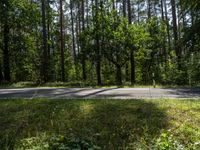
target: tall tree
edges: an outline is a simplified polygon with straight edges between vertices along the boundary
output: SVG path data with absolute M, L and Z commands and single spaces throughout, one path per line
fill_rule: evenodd
M 42 77 L 44 82 L 47 82 L 48 80 L 48 57 L 47 42 L 47 38 L 46 23 L 46 4 L 45 0 L 41 0 L 42 2 L 42 40 L 43 38 L 42 47 L 43 52 L 42 65 Z
M 169 22 L 168 15 L 167 2 L 166 1 L 168 0 L 164 0 L 164 4 L 163 2 L 164 6 L 165 14 L 165 19 L 167 26 L 167 32 L 168 46 L 169 51 L 171 48 L 171 43 L 170 30 Z
M 97 80 L 97 84 L 100 85 L 101 85 L 101 59 L 100 48 L 99 35 L 97 31 L 96 35 L 95 39 L 96 43 L 96 68 Z M 95 0 L 96 11 L 95 18 L 96 22 L 95 23 L 95 27 L 98 32 L 99 29 L 100 31 L 99 24 L 99 19 L 98 14 L 99 16 L 98 0 Z
M 81 63 L 82 65 L 82 77 L 84 81 L 87 79 L 86 70 L 86 65 L 85 56 L 86 58 L 85 49 L 85 44 L 83 41 L 81 45 L 82 55 Z M 84 0 L 81 0 L 81 13 L 82 27 L 82 32 L 84 32 L 85 28 L 85 9 Z
M 60 45 L 61 59 L 61 75 L 63 83 L 65 80 L 65 72 L 64 57 L 64 47 L 63 32 L 63 5 L 62 0 L 60 0 Z
M 76 52 L 75 37 L 74 24 L 73 9 L 73 3 L 74 5 L 73 0 L 70 0 L 70 8 L 71 22 L 72 37 L 72 50 L 73 52 L 74 64 L 77 65 L 75 64 L 77 60 L 76 59 Z
M 50 4 L 50 0 L 47 0 L 47 41 L 48 39 L 47 46 L 48 58 L 50 61 L 50 45 L 51 47 L 50 42 L 50 28 L 51 20 L 51 16 L 50 12 L 51 12 Z
M 164 14 L 164 9 L 163 0 L 160 0 L 161 13 L 162 23 L 166 22 L 165 21 Z M 163 42 L 162 46 L 164 53 L 164 60 L 166 64 L 167 58 L 166 44 L 164 43 Z M 166 34 L 164 34 L 163 37 L 164 38 L 164 42 L 166 42 Z
M 172 15 L 173 27 L 174 41 L 174 46 L 177 58 L 178 58 L 178 63 L 180 63 L 180 59 L 181 55 L 180 57 L 181 52 L 180 54 L 180 49 L 178 41 L 178 33 L 177 29 L 178 31 L 177 24 L 177 20 L 176 9 L 176 5 L 175 0 L 171 0 L 172 11 Z
M 130 54 L 130 58 L 131 70 L 131 84 L 133 85 L 135 82 L 135 63 L 134 52 L 133 47 L 130 47 L 130 52 L 131 50 Z M 130 0 L 127 0 L 128 12 L 128 22 L 130 26 L 132 24 L 131 5 Z
M 148 19 L 152 18 L 151 17 L 151 0 L 147 0 L 147 6 L 148 4 L 147 8 L 149 9 L 147 11 Z
M 3 68 L 4 78 L 6 81 L 10 81 L 11 80 L 10 73 L 10 65 L 9 48 L 9 38 L 10 26 L 8 21 L 9 17 L 9 1 L 5 0 L 2 1 L 3 7 L 3 49 L 2 47 L 3 51 Z

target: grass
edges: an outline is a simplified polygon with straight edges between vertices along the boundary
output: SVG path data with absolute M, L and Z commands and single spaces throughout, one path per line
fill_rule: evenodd
M 41 84 L 40 83 L 32 82 L 18 82 L 10 83 L 4 82 L 6 83 L 0 83 L 0 88 L 21 88 L 38 87 L 49 87 L 66 88 L 78 88 L 76 87 L 82 88 L 86 87 L 101 88 L 119 88 L 117 87 L 126 88 L 154 88 L 154 86 L 152 85 L 146 85 L 138 84 L 132 85 L 128 82 L 124 83 L 125 84 L 121 86 L 113 85 L 107 85 L 97 86 L 96 83 L 82 82 L 49 82 Z M 180 86 L 176 85 L 162 85 L 158 84 L 157 83 L 156 88 L 199 88 L 200 86 L 198 85 L 191 86 L 187 85 Z
M 0 149 L 18 149 L 16 150 L 35 149 L 41 150 L 50 149 L 100 149 L 113 150 L 120 149 L 153 149 L 200 149 L 200 101 L 196 100 L 168 100 L 164 99 L 156 100 L 59 100 L 37 99 L 30 100 L 20 99 L 8 100 L 0 100 Z

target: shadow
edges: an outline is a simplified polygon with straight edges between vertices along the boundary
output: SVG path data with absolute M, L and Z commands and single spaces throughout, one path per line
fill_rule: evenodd
M 200 89 L 196 88 L 183 88 L 181 89 L 165 89 L 167 90 L 169 94 L 176 95 L 177 95 L 178 98 L 199 98 L 200 96 Z
M 103 89 L 88 88 L 50 88 L 45 89 L 39 88 L 26 88 L 24 89 L 13 89 L 7 90 L 9 89 L 4 89 L 0 90 L 0 98 L 38 98 L 69 98 L 67 99 L 74 98 L 84 98 L 97 97 L 98 99 L 98 94 L 101 98 L 100 94 L 104 92 L 113 90 L 118 88 L 101 88 Z
M 108 88 L 104 89 L 94 89 L 99 91 L 97 91 L 83 96 L 78 96 L 82 98 L 87 98 L 92 97 L 96 95 L 96 96 L 99 95 L 99 94 L 104 92 L 114 90 L 119 88 Z
M 151 146 L 153 140 L 160 136 L 162 130 L 167 129 L 169 125 L 168 120 L 165 109 L 157 106 L 157 104 L 149 101 L 141 100 L 101 100 L 96 104 L 97 100 L 90 100 L 89 106 L 91 104 L 92 110 L 87 116 L 79 114 L 80 122 L 76 122 L 72 128 L 77 129 L 77 128 L 80 130 L 73 130 L 74 134 L 78 137 L 84 139 L 88 139 L 93 138 L 95 144 L 106 150 L 109 149 L 138 149 L 140 148 L 145 149 Z M 139 145 L 141 147 L 136 147 Z
M 52 97 L 50 98 L 58 97 L 64 95 L 69 95 L 85 91 L 86 90 L 87 90 L 86 88 L 82 89 L 70 88 L 57 88 L 53 89 L 49 88 L 48 89 L 34 88 L 28 88 L 24 89 L 19 89 L 11 90 L 3 89 L 5 90 L 0 90 L 0 98 L 36 98 L 38 97 L 43 98 L 47 97 L 45 98 Z
M 69 136 L 73 134 L 75 138 L 80 139 L 88 140 L 97 145 L 103 149 L 137 149 L 138 145 L 146 147 L 150 145 L 155 138 L 160 135 L 161 131 L 169 126 L 165 108 L 158 107 L 158 103 L 144 100 L 71 100 L 54 100 L 36 99 L 34 100 L 4 100 L 0 101 L 0 143 L 0 147 L 2 146 L 9 145 L 8 149 L 13 149 L 17 141 L 30 137 L 35 137 L 40 133 L 49 133 L 49 135 L 60 135 Z M 5 103 L 10 103 L 10 107 Z

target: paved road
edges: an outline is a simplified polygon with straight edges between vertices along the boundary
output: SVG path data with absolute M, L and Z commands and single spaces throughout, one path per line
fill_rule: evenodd
M 64 98 L 68 99 L 75 98 L 96 98 L 101 99 L 105 98 L 116 99 L 130 99 L 151 98 L 200 98 L 200 89 L 167 89 L 155 88 L 157 89 L 151 88 L 22 88 L 18 89 L 0 89 L 0 99 L 11 98 L 31 98 L 29 99 L 36 98 Z

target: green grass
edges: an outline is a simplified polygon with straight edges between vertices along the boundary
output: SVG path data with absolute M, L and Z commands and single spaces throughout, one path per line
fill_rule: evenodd
M 200 149 L 200 101 L 196 100 L 168 100 L 164 99 L 156 100 L 58 100 L 36 99 L 28 100 L 20 99 L 8 100 L 0 100 L 0 149 L 36 149 L 40 150 L 51 149 L 90 149 L 88 148 L 99 149 L 113 150 L 120 149 L 163 149 Z
M 112 85 L 107 85 L 97 86 L 96 83 L 84 82 L 49 82 L 41 84 L 40 83 L 32 82 L 18 82 L 14 83 L 2 83 L 0 84 L 0 88 L 21 88 L 38 87 L 49 87 L 66 88 L 82 88 L 86 87 L 101 88 L 120 88 L 118 87 L 125 88 L 154 88 L 154 86 L 152 85 L 146 85 L 138 84 L 132 85 L 128 82 L 123 84 L 122 86 Z M 188 85 L 177 86 L 179 85 L 162 85 L 158 84 L 157 83 L 156 88 L 190 88 L 192 87 Z M 200 86 L 200 85 L 195 85 L 191 88 L 199 88 Z

